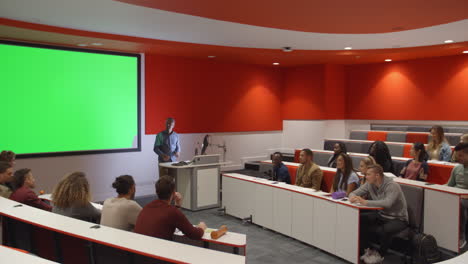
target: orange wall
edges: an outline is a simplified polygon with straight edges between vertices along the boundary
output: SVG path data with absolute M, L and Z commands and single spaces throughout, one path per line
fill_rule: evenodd
M 249 131 L 263 131 L 282 130 L 281 107 L 281 90 L 283 79 L 282 71 L 277 68 L 242 64 L 226 63 L 219 63 L 214 61 L 190 59 L 148 54 L 145 57 L 145 72 L 146 134 L 154 134 L 164 129 L 164 120 L 170 116 L 176 118 L 176 131 L 184 133 L 230 132 Z
M 284 120 L 303 120 L 326 119 L 343 119 L 345 110 L 345 97 L 346 93 L 345 76 L 345 67 L 341 65 L 315 65 L 287 68 L 284 70 L 285 74 L 285 80 L 283 90 L 284 97 L 282 107 Z
M 468 96 L 468 56 L 462 55 L 399 62 L 346 66 L 347 79 L 346 114 L 347 119 L 408 120 L 468 120 L 467 110 Z
M 172 116 L 177 119 L 177 131 L 186 133 L 261 131 L 282 130 L 282 120 L 353 119 L 396 120 L 467 120 L 468 84 L 468 56 L 464 55 L 399 62 L 358 65 L 312 65 L 279 69 L 279 68 L 191 59 L 146 54 L 146 134 L 153 134 L 163 129 L 165 117 Z
M 282 109 L 283 114 L 282 118 L 286 120 L 291 119 L 307 120 L 310 119 L 323 119 L 326 115 L 324 97 L 324 71 L 325 73 L 324 65 L 309 65 L 311 66 L 295 67 L 285 69 L 284 78 Z

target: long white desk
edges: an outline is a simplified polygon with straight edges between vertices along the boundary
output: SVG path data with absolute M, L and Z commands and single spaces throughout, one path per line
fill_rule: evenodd
M 460 203 L 460 199 L 468 199 L 468 190 L 436 184 L 428 184 L 424 182 L 395 177 L 392 173 L 385 173 L 386 176 L 393 177 L 395 182 L 402 184 L 424 188 L 424 199 L 423 232 L 434 236 L 437 240 L 438 246 L 455 252 L 459 252 L 459 247 Z M 287 166 L 299 166 L 299 163 L 289 162 L 282 162 Z M 337 172 L 335 168 L 323 167 L 319 167 L 324 170 Z M 265 160 L 264 163 L 271 163 L 271 160 Z
M 0 246 L 0 260 L 4 263 L 26 264 L 55 264 L 58 262 L 55 262 L 38 257 L 30 254 L 21 252 L 4 246 Z
M 181 232 L 176 230 L 174 238 L 174 241 L 180 242 L 186 244 L 205 247 L 206 248 L 237 254 L 244 255 L 245 257 L 247 242 L 246 235 L 229 231 L 223 236 L 216 240 L 211 238 L 211 232 L 218 229 L 207 228 L 203 236 L 201 241 L 197 240 L 193 240 L 185 237 Z M 51 194 L 43 194 L 38 197 L 45 200 L 51 202 Z M 98 210 L 102 210 L 103 205 L 96 203 L 92 202 L 91 204 Z
M 277 183 L 264 179 L 233 173 L 223 174 L 223 204 L 227 214 L 242 218 L 252 216 L 252 222 L 322 249 L 353 263 L 359 263 L 359 216 L 361 210 L 379 210 L 380 208 L 352 204 L 348 201 L 334 200 L 326 193 L 283 183 Z
M 460 208 L 461 204 L 460 200 L 464 198 L 468 198 L 468 190 L 436 184 L 428 185 L 424 182 L 417 181 L 400 178 L 393 179 L 400 184 L 403 184 L 420 187 L 424 189 L 424 217 L 423 232 L 432 235 L 436 238 L 438 245 L 443 248 L 456 252 L 459 252 L 460 216 Z
M 18 203 L 11 200 L 0 197 L 0 215 L 33 225 L 38 227 L 99 244 L 119 249 L 136 254 L 175 263 L 245 263 L 245 257 L 192 246 L 147 236 L 103 226 L 96 229 L 90 227 L 94 225 L 87 222 L 56 214 Z

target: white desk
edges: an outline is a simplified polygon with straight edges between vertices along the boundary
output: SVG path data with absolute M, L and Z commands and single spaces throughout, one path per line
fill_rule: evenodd
M 349 203 L 348 201 L 335 201 L 326 193 L 283 183 L 277 183 L 264 179 L 233 173 L 223 174 L 223 204 L 227 214 L 242 218 L 252 216 L 252 222 L 322 249 L 353 263 L 359 263 L 359 220 L 360 210 L 378 210 L 382 208 L 363 206 Z
M 404 184 L 424 188 L 424 233 L 433 235 L 437 239 L 438 246 L 455 252 L 459 252 L 460 214 L 461 199 L 468 197 L 468 190 L 442 185 L 427 185 L 423 182 L 400 178 L 393 179 L 400 184 Z
M 9 248 L 2 246 L 0 246 L 0 258 L 3 264 L 4 263 L 26 264 L 54 264 L 58 262 L 56 262 L 51 261 L 29 254 L 25 253 Z
M 468 198 L 468 190 L 436 184 L 428 185 L 424 182 L 395 177 L 392 173 L 385 173 L 386 176 L 393 177 L 395 182 L 402 184 L 424 188 L 424 215 L 423 232 L 434 236 L 437 240 L 438 246 L 455 252 L 459 252 L 459 247 L 460 203 L 460 199 L 464 198 Z M 289 162 L 282 162 L 288 166 L 299 166 L 299 163 Z M 323 170 L 336 171 L 336 169 L 327 167 L 319 167 Z M 271 163 L 271 160 L 265 160 L 264 163 Z
M 90 228 L 93 224 L 42 210 L 25 205 L 18 207 L 14 207 L 20 204 L 0 196 L 0 215 L 16 219 L 49 230 L 70 236 L 119 249 L 133 253 L 167 261 L 179 263 L 245 263 L 245 257 L 192 246 L 147 236 L 103 226 L 97 229 Z
M 245 256 L 246 250 L 246 235 L 229 231 L 224 235 L 220 238 L 216 240 L 211 238 L 211 231 L 215 231 L 216 229 L 208 228 L 203 236 L 201 241 L 197 240 L 193 240 L 185 237 L 180 231 L 176 231 L 174 238 L 174 241 L 180 242 L 186 244 L 198 246 L 203 246 L 203 247 L 220 251 L 238 254 Z M 51 201 L 51 194 L 44 194 L 39 196 L 39 198 L 49 201 Z M 102 210 L 103 205 L 96 203 L 91 203 L 97 210 Z

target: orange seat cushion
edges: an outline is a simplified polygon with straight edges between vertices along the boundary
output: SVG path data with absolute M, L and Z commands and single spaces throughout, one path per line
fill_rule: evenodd
M 414 143 L 419 142 L 425 144 L 429 143 L 428 142 L 429 134 L 425 133 L 407 133 L 406 136 L 406 142 L 410 143 Z
M 298 167 L 294 166 L 291 166 L 287 165 L 288 170 L 290 175 L 291 183 L 292 184 L 294 185 L 296 181 L 296 175 Z
M 321 190 L 325 192 L 330 192 L 333 184 L 333 180 L 335 176 L 335 172 L 331 171 L 321 171 L 323 172 L 323 176 Z
M 404 146 L 403 153 L 403 157 L 410 158 L 412 158 L 410 154 L 411 148 L 412 148 L 412 144 L 405 144 Z
M 296 149 L 294 155 L 294 161 L 295 163 L 299 163 L 299 158 L 301 150 L 302 149 Z
M 446 184 L 448 181 L 451 175 L 452 169 L 453 171 L 453 166 L 451 166 L 440 164 L 429 164 L 429 169 L 427 182 L 438 184 Z
M 388 132 L 382 131 L 369 131 L 367 137 L 368 140 L 373 141 L 386 141 Z

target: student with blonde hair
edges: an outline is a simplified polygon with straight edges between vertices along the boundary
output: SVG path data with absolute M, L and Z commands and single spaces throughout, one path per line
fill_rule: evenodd
M 101 212 L 90 203 L 91 200 L 90 189 L 85 173 L 81 172 L 72 172 L 74 173 L 67 174 L 56 186 L 52 194 L 53 212 L 59 214 L 90 222 L 99 222 Z
M 430 131 L 432 138 L 429 143 L 427 148 L 428 156 L 429 154 L 429 159 L 434 160 L 446 161 L 450 161 L 450 160 L 452 156 L 451 149 L 445 136 L 443 128 L 440 126 L 433 126 Z
M 368 168 L 373 165 L 376 165 L 376 163 L 373 157 L 372 156 L 368 156 L 360 161 L 359 171 L 361 174 L 362 178 L 360 184 L 361 185 L 365 183 L 366 183 L 366 178 L 365 176 Z

